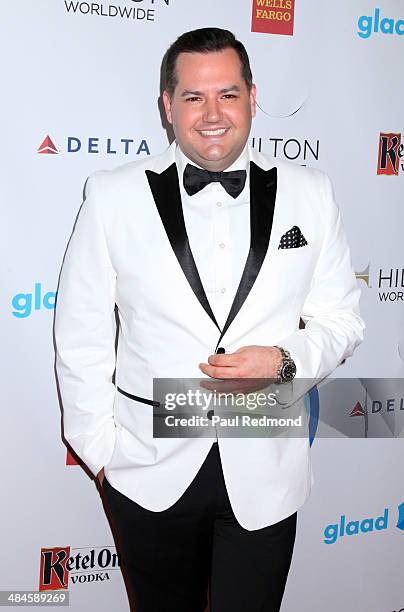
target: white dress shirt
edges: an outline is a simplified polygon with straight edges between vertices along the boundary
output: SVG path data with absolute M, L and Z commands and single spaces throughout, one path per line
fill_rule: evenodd
M 247 144 L 239 157 L 226 171 L 245 169 L 247 173 L 246 183 L 242 192 L 235 198 L 229 195 L 219 182 L 213 182 L 194 195 L 188 196 L 183 185 L 183 173 L 187 163 L 200 167 L 188 159 L 177 144 L 175 156 L 179 179 L 185 225 L 191 250 L 207 297 L 219 326 L 223 328 L 240 281 L 250 246 L 249 171 L 248 149 Z

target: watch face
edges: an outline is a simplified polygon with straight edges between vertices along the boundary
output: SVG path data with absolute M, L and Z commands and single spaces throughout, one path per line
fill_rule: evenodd
M 293 361 L 292 360 L 290 361 L 286 361 L 283 366 L 281 370 L 281 378 L 285 381 L 289 381 L 293 379 L 296 373 L 296 367 Z

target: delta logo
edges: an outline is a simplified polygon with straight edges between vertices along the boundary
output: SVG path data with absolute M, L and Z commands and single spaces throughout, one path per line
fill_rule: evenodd
M 252 7 L 252 32 L 264 33 L 282 35 L 293 35 L 294 25 L 295 0 L 253 0 Z
M 404 397 L 393 397 L 389 398 L 385 398 L 382 400 L 372 400 L 370 407 L 370 411 L 362 407 L 361 403 L 359 401 L 355 404 L 350 413 L 350 417 L 366 416 L 369 414 L 385 414 L 393 412 L 404 411 Z
M 106 546 L 88 549 L 84 548 L 73 548 L 69 546 L 61 547 L 41 548 L 40 561 L 39 591 L 67 590 L 69 586 L 69 580 L 74 584 L 78 584 L 110 580 L 110 571 L 119 569 L 121 565 L 120 558 L 114 546 Z
M 70 154 L 86 153 L 91 154 L 120 155 L 124 156 L 133 155 L 139 156 L 143 154 L 150 155 L 150 149 L 146 139 L 137 140 L 130 138 L 124 138 L 118 139 L 94 137 L 88 137 L 68 136 L 63 151 Z M 48 134 L 42 141 L 37 149 L 37 153 L 43 155 L 55 155 L 62 152 L 51 137 Z
M 359 401 L 358 401 L 352 409 L 350 413 L 350 417 L 364 416 L 367 415 L 367 411 L 363 408 Z
M 379 138 L 377 173 L 378 175 L 397 176 L 400 170 L 404 170 L 404 163 L 400 161 L 404 155 L 404 144 L 401 143 L 401 133 L 389 133 L 381 132 Z
M 342 515 L 337 523 L 327 525 L 324 529 L 324 537 L 323 542 L 326 544 L 333 544 L 342 537 L 349 536 L 373 533 L 383 531 L 389 528 L 390 517 L 392 512 L 387 506 L 380 516 L 363 518 L 363 519 L 347 521 L 346 515 Z M 397 512 L 397 521 L 395 525 L 397 529 L 404 531 L 404 502 L 398 505 Z

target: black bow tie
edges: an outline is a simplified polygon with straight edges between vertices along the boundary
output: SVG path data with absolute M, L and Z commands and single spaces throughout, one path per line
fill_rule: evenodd
M 188 195 L 192 196 L 204 188 L 204 187 L 212 182 L 219 182 L 227 192 L 230 195 L 235 198 L 241 193 L 244 187 L 246 179 L 246 170 L 241 170 L 225 172 L 213 172 L 198 168 L 190 164 L 187 164 L 184 171 L 183 180 L 184 187 Z

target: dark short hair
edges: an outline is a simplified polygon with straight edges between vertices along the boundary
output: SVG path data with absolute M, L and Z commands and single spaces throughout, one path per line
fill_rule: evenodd
M 223 51 L 228 48 L 232 48 L 237 52 L 241 65 L 241 74 L 250 92 L 252 85 L 252 74 L 250 66 L 248 54 L 243 44 L 235 38 L 234 34 L 227 30 L 219 28 L 209 27 L 186 32 L 181 35 L 168 49 L 165 56 L 165 87 L 171 98 L 178 82 L 176 71 L 176 64 L 178 56 L 182 53 L 206 53 Z

